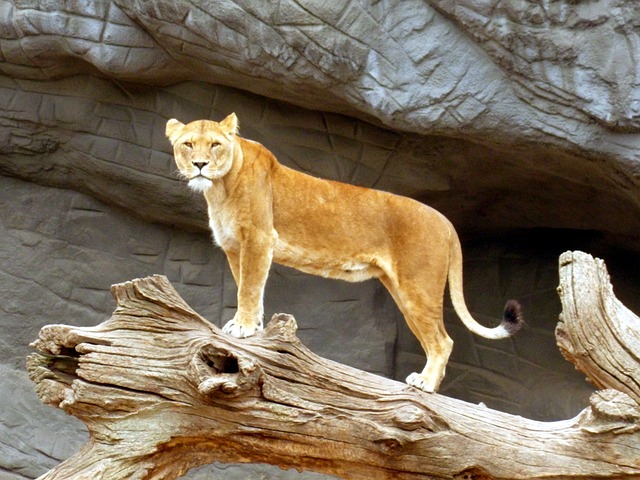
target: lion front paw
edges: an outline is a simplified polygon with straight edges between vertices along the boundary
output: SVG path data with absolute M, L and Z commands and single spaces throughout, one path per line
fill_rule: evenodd
M 406 382 L 408 384 L 424 391 L 428 393 L 434 393 L 436 389 L 435 385 L 431 382 L 427 381 L 423 375 L 414 372 L 407 377 Z
M 263 325 L 262 321 L 256 322 L 251 322 L 241 321 L 235 317 L 225 324 L 223 328 L 223 332 L 237 338 L 244 338 L 252 336 L 258 331 L 263 330 Z

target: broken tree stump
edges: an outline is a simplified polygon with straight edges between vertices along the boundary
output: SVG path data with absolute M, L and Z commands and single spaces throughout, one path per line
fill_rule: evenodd
M 164 276 L 154 276 L 111 287 L 118 306 L 110 319 L 95 327 L 45 326 L 32 346 L 38 351 L 28 357 L 28 370 L 41 400 L 83 420 L 91 435 L 80 451 L 44 475 L 40 479 L 173 479 L 185 473 L 189 468 L 213 462 L 257 462 L 327 473 L 350 479 L 507 479 L 638 478 L 640 474 L 640 373 L 637 318 L 618 304 L 610 288 L 603 263 L 579 252 L 563 254 L 560 267 L 563 313 L 557 336 L 564 355 L 604 390 L 594 393 L 590 406 L 572 420 L 546 423 L 526 419 L 435 394 L 427 394 L 401 383 L 341 365 L 313 354 L 296 338 L 296 322 L 290 315 L 276 314 L 263 332 L 244 340 L 228 337 L 193 311 L 177 294 Z M 612 366 L 607 359 L 624 359 Z

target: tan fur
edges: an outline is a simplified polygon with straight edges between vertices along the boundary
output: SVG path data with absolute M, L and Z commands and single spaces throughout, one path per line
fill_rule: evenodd
M 175 160 L 182 175 L 193 189 L 203 192 L 207 202 L 210 224 L 215 241 L 225 252 L 238 288 L 238 309 L 233 319 L 225 325 L 224 331 L 237 337 L 251 336 L 262 327 L 264 288 L 272 261 L 316 275 L 351 281 L 379 278 L 394 298 L 411 330 L 420 341 L 428 357 L 424 372 L 411 374 L 406 381 L 426 391 L 434 392 L 442 380 L 453 343 L 443 326 L 443 299 L 445 284 L 449 280 L 453 303 L 462 320 L 473 331 L 488 338 L 505 338 L 515 329 L 504 323 L 493 329 L 482 327 L 469 314 L 462 295 L 462 257 L 459 240 L 451 223 L 439 212 L 414 200 L 389 193 L 316 178 L 285 167 L 261 144 L 238 137 L 237 117 L 233 113 L 220 123 L 204 120 L 185 125 L 174 119 L 167 121 L 166 134 L 174 148 Z

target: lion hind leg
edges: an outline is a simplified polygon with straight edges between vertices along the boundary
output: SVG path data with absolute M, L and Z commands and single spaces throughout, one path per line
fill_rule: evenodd
M 414 372 L 407 377 L 406 383 L 429 393 L 433 393 L 437 391 L 445 375 L 446 367 L 451 351 L 453 342 L 448 338 L 450 345 L 439 349 L 438 353 L 434 353 L 432 348 L 427 355 L 427 361 L 425 367 L 421 373 Z
M 391 294 L 403 315 L 410 329 L 419 341 L 427 357 L 427 362 L 421 373 L 414 372 L 407 377 L 406 383 L 429 393 L 437 391 L 445 374 L 446 366 L 453 348 L 453 342 L 445 330 L 443 320 L 443 297 L 442 293 L 412 288 L 402 289 L 397 281 L 390 276 L 384 275 L 379 279 Z
M 427 361 L 425 367 L 421 373 L 414 372 L 407 377 L 406 381 L 408 384 L 430 393 L 433 393 L 437 391 L 445 375 L 446 368 L 453 346 L 453 342 L 444 329 L 442 322 L 442 318 L 428 317 L 421 317 L 419 320 L 420 324 L 416 326 L 417 336 L 427 356 Z M 431 323 L 435 328 L 425 325 Z M 433 325 L 436 322 L 441 325 Z

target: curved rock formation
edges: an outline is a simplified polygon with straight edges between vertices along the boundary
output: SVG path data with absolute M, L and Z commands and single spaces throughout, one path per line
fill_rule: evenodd
M 162 87 L 187 79 L 230 86 L 313 109 L 351 115 L 386 128 L 394 139 L 383 147 L 407 171 L 406 163 L 419 163 L 421 185 L 399 186 L 396 190 L 433 202 L 461 226 L 526 227 L 536 226 L 593 229 L 633 237 L 640 228 L 640 214 L 628 215 L 623 226 L 610 213 L 622 209 L 636 213 L 640 207 L 638 164 L 640 93 L 638 78 L 637 6 L 631 1 L 530 3 L 508 2 L 384 1 L 365 6 L 357 2 L 273 2 L 221 1 L 208 11 L 187 0 L 151 2 L 117 0 L 113 3 L 5 2 L 1 8 L 2 64 L 5 106 L 1 121 L 12 133 L 2 135 L 0 148 L 6 152 L 50 153 L 64 142 L 64 134 L 53 137 L 42 129 L 68 127 L 73 136 L 88 132 L 100 144 L 106 135 L 117 142 L 116 154 L 135 164 L 137 156 L 149 157 L 168 150 L 167 144 L 141 142 L 138 133 L 149 136 L 157 121 L 153 115 L 174 116 L 176 109 L 123 82 Z M 14 109 L 17 100 L 34 95 L 34 85 L 16 79 L 53 80 L 80 74 L 106 77 L 117 110 L 128 140 L 105 125 L 111 118 L 94 115 L 97 103 L 105 103 L 104 86 L 98 79 L 85 79 L 82 86 L 65 84 L 53 102 L 29 99 L 34 108 Z M 202 116 L 213 116 L 218 88 L 213 87 L 199 103 Z M 333 135 L 331 121 L 321 120 L 317 135 Z M 28 176 L 24 168 L 3 166 L 6 174 Z M 182 200 L 169 201 L 171 222 Z M 363 180 L 362 184 L 389 187 L 388 183 Z M 364 152 L 357 163 L 377 161 Z M 126 122 L 140 122 L 139 115 L 148 117 L 131 130 Z M 483 219 L 474 220 L 469 212 L 481 210 Z M 227 109 L 239 109 L 238 103 L 228 102 Z M 638 246 L 637 239 L 627 238 L 624 242 Z M 384 171 L 373 180 L 396 173 Z M 189 97 L 208 87 L 198 86 Z M 36 140 L 23 146 L 25 136 Z M 273 129 L 265 137 L 279 136 Z M 76 163 L 69 165 L 80 176 Z

